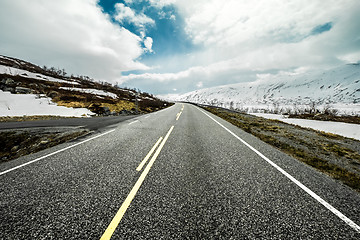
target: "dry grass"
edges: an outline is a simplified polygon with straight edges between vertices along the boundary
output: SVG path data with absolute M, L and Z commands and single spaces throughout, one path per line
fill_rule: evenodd
M 358 116 L 339 116 L 328 114 L 312 114 L 306 113 L 308 114 L 293 114 L 289 115 L 290 118 L 294 118 L 307 119 L 325 121 L 330 121 L 343 122 L 347 123 L 360 124 L 360 117 Z
M 67 132 L 34 132 L 22 130 L 12 131 L 6 131 L 0 132 L 0 141 L 1 145 L 0 150 L 0 162 L 8 161 L 26 155 L 37 152 L 44 149 L 60 144 L 87 134 L 89 132 L 86 130 L 82 130 Z
M 60 116 L 44 115 L 36 115 L 34 116 L 23 116 L 5 117 L 0 117 L 0 122 L 14 122 L 29 121 L 46 120 L 62 119 L 69 118 L 75 118 L 73 117 L 64 117 Z
M 109 108 L 111 112 L 119 112 L 123 110 L 127 110 L 130 111 L 130 110 L 135 108 L 136 107 L 135 103 L 127 101 L 121 100 L 119 100 L 119 101 L 113 104 L 106 103 L 102 103 L 101 106 L 103 107 L 107 107 Z

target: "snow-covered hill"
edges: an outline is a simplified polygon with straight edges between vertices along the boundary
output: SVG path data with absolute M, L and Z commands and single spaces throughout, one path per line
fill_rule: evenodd
M 109 83 L 96 81 L 86 76 L 69 76 L 64 69 L 60 70 L 52 67 L 40 67 L 28 62 L 18 59 L 0 55 L 0 117 L 15 116 L 51 115 L 62 116 L 70 116 L 81 117 L 79 116 L 104 115 L 133 114 L 140 112 L 152 112 L 166 107 L 168 103 L 164 102 L 150 94 L 146 93 L 141 93 L 134 89 L 125 89 Z
M 313 107 L 320 109 L 329 108 L 337 109 L 340 113 L 344 113 L 354 115 L 360 115 L 360 64 L 349 64 L 330 69 L 326 71 L 291 72 L 281 72 L 275 75 L 269 74 L 258 75 L 257 80 L 253 82 L 228 85 L 199 90 L 177 96 L 172 96 L 173 100 L 192 102 L 211 105 L 250 111 L 251 112 L 262 111 L 269 111 L 282 112 L 298 110 Z

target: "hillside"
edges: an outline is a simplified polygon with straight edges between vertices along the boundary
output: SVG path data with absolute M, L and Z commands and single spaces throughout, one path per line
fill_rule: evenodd
M 299 111 L 309 111 L 314 110 L 323 111 L 330 110 L 341 113 L 353 115 L 360 115 L 360 64 L 349 64 L 323 71 L 311 71 L 304 73 L 281 73 L 274 75 L 258 75 L 256 82 L 242 83 L 222 86 L 199 90 L 174 97 L 172 99 L 237 109 L 248 112 L 256 112 L 260 111 L 280 113 L 293 113 Z
M 124 89 L 106 82 L 98 82 L 86 76 L 69 76 L 64 69 L 58 69 L 45 67 L 40 67 L 25 61 L 0 55 L 0 116 L 45 115 L 79 116 L 102 115 L 133 114 L 140 112 L 152 112 L 166 107 L 170 104 L 161 100 L 148 93 L 142 93 L 132 89 Z

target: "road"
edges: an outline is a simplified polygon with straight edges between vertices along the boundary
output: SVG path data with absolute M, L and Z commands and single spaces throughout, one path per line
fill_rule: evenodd
M 122 115 L 118 116 L 99 117 L 83 118 L 66 118 L 51 120 L 24 121 L 22 122 L 0 122 L 0 130 L 7 129 L 31 128 L 52 127 L 66 126 L 69 127 L 78 127 L 80 126 L 88 129 L 92 131 L 107 127 L 107 126 L 119 123 L 136 117 L 136 115 L 127 115 L 121 116 Z
M 249 134 L 219 118 L 193 105 L 178 103 L 171 107 L 158 112 L 140 116 L 100 129 L 92 135 L 5 163 L 0 165 L 0 239 L 6 239 L 289 239 L 360 239 L 360 195 L 354 191 L 266 144 Z

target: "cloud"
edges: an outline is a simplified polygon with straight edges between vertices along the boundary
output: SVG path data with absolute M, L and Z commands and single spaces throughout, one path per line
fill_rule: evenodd
M 203 87 L 203 82 L 201 81 L 197 83 L 196 86 L 196 87 L 201 88 Z
M 155 21 L 143 13 L 136 14 L 134 10 L 129 7 L 126 6 L 122 3 L 118 3 L 116 4 L 115 5 L 116 13 L 114 17 L 115 19 L 121 23 L 125 22 L 123 21 L 129 21 L 127 22 L 132 23 L 136 26 L 142 29 L 145 29 L 145 25 L 155 25 Z
M 152 52 L 153 52 L 152 48 L 153 40 L 151 37 L 146 37 L 144 40 L 144 45 L 147 51 Z
M 141 46 L 142 38 L 111 22 L 110 17 L 102 12 L 96 0 L 75 1 L 71 0 L 51 1 L 34 0 L 30 3 L 25 0 L 5 0 L 0 2 L 0 50 L 1 54 L 21 58 L 42 65 L 64 68 L 71 73 L 88 75 L 97 79 L 115 82 L 121 75 L 121 71 L 140 70 L 145 70 L 150 68 L 137 60 L 145 52 Z
M 151 5 L 158 8 L 162 8 L 166 6 L 172 5 L 176 3 L 176 0 L 147 0 Z
M 158 73 L 147 73 L 136 75 L 123 76 L 125 81 L 144 82 L 149 81 L 153 83 L 169 84 L 173 82 L 177 89 L 184 91 L 194 90 L 197 82 L 202 82 L 204 87 L 254 80 L 257 72 L 290 71 L 297 68 L 324 68 L 349 61 L 354 62 L 359 55 L 360 49 L 360 0 L 344 0 L 341 5 L 335 0 L 324 1 L 320 0 L 291 0 L 287 1 L 267 0 L 248 1 L 242 0 L 229 0 L 225 1 L 217 0 L 182 0 L 172 2 L 184 20 L 186 33 L 193 43 L 199 47 L 197 51 L 185 56 L 181 56 L 182 60 L 176 61 L 178 67 L 176 71 L 168 72 L 160 67 Z M 180 88 L 180 82 L 187 88 Z M 168 62 L 164 62 L 163 66 L 169 66 Z

